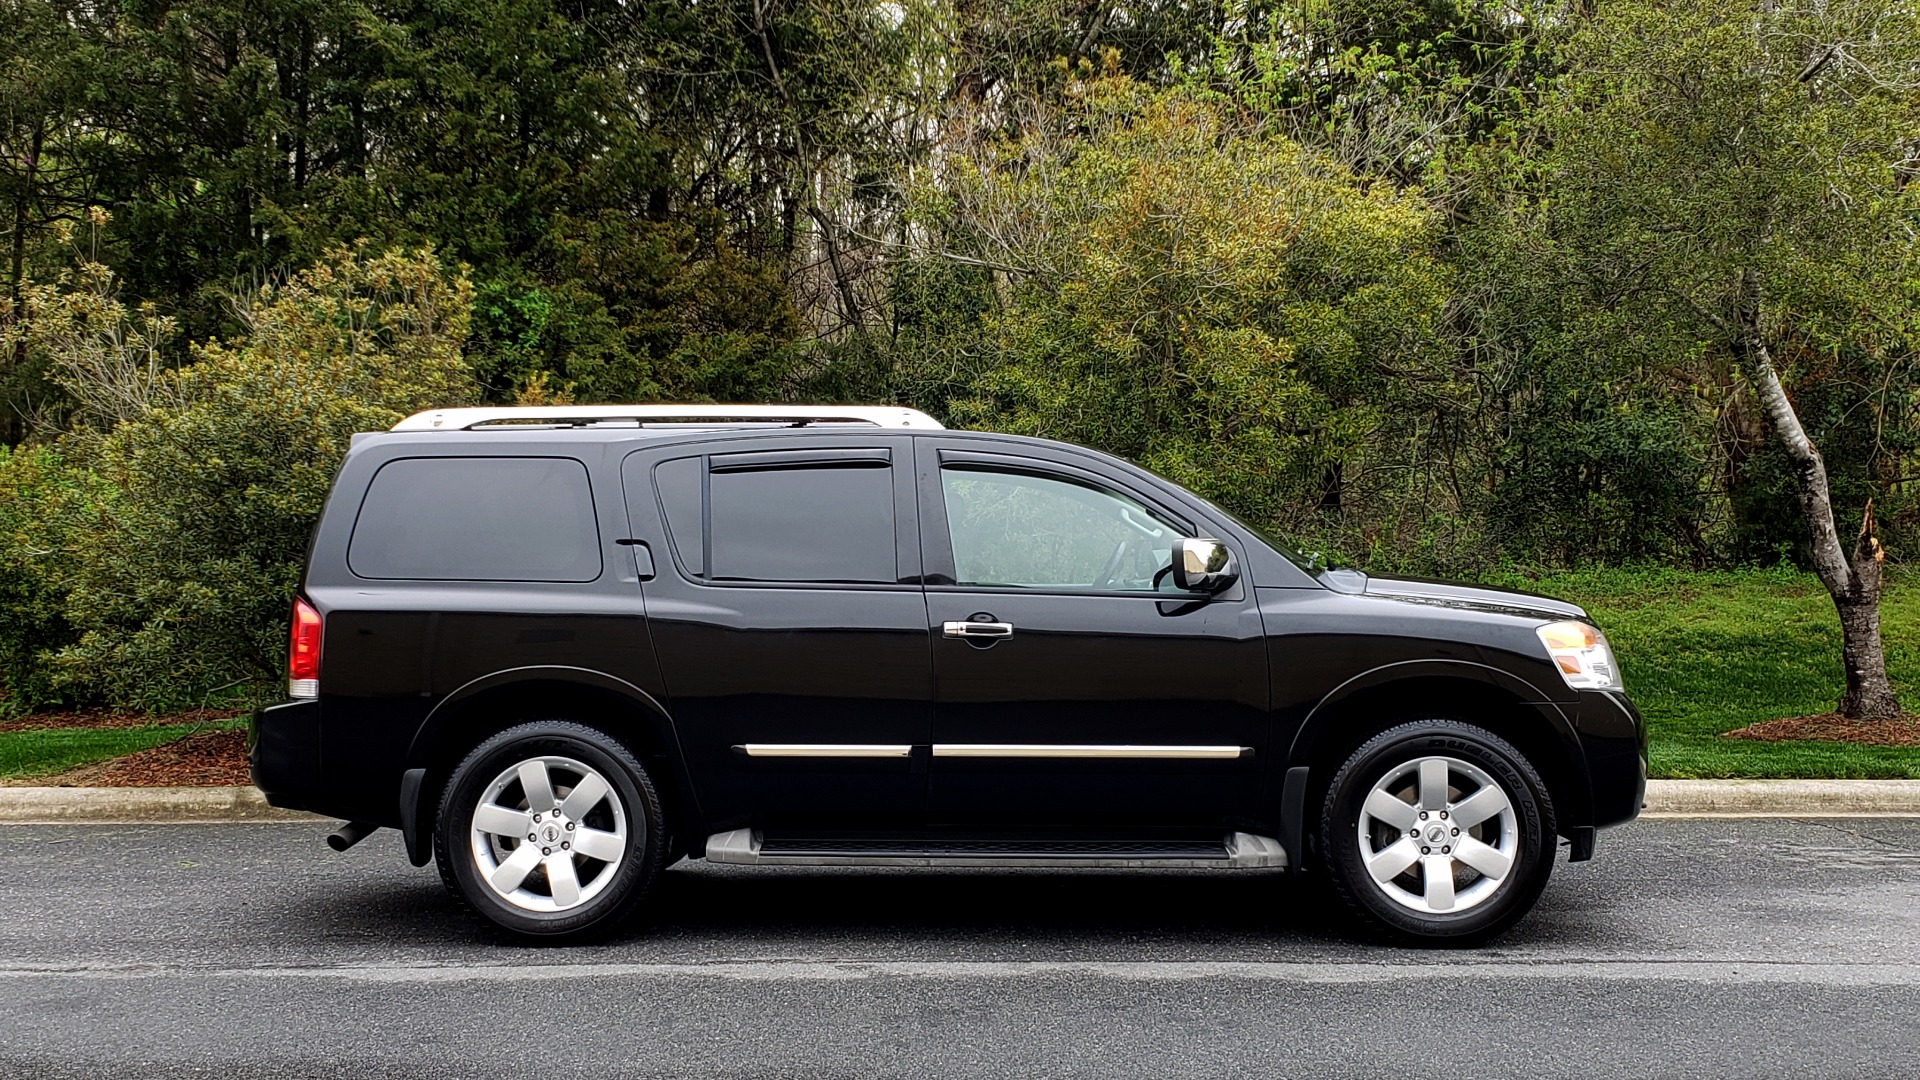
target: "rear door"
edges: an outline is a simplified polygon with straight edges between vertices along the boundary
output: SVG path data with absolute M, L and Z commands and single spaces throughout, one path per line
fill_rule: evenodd
M 656 573 L 641 585 L 673 720 L 708 816 L 719 822 L 845 827 L 912 824 L 922 814 L 925 793 L 924 746 L 930 741 L 931 677 L 910 473 L 895 457 L 911 453 L 909 441 L 870 434 L 863 438 L 789 435 L 776 439 L 730 440 L 634 453 L 622 468 L 634 536 L 647 542 Z
M 1207 531 L 1180 509 L 1120 476 L 1037 448 L 1029 454 L 982 453 L 978 441 L 919 439 L 919 495 L 935 688 L 928 816 L 936 823 L 974 826 L 1215 825 L 1255 811 L 1259 794 L 1258 758 L 1268 737 L 1268 672 L 1261 620 L 1245 582 L 1214 598 L 1175 592 L 1169 568 L 1173 540 Z

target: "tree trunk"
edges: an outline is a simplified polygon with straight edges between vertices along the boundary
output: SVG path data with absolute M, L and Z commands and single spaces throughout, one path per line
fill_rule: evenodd
M 1742 273 L 1742 297 L 1735 343 L 1765 413 L 1793 465 L 1800 504 L 1811 533 L 1813 567 L 1835 602 L 1842 628 L 1845 689 L 1837 711 L 1854 721 L 1898 718 L 1901 712 L 1887 675 L 1879 625 L 1879 611 L 1884 553 L 1875 535 L 1871 500 L 1868 504 L 1850 557 L 1839 537 L 1832 510 L 1829 485 L 1822 458 L 1805 431 L 1783 387 L 1760 323 L 1760 290 L 1757 272 Z
M 12 304 L 13 318 L 21 318 L 26 276 L 27 231 L 35 188 L 39 181 L 37 173 L 46 134 L 45 124 L 36 125 L 28 153 L 22 163 L 23 171 L 14 206 L 9 264 L 8 297 Z M 26 339 L 22 336 L 16 340 L 0 371 L 0 375 L 16 374 L 24 370 L 28 355 Z M 10 445 L 18 443 L 25 433 L 25 424 L 21 417 L 10 415 L 0 419 L 0 442 Z

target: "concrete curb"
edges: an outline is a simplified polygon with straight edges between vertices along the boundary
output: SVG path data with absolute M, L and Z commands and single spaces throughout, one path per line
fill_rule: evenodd
M 270 807 L 257 787 L 0 787 L 0 824 L 109 823 L 173 823 L 325 821 L 316 815 Z
M 1775 817 L 1920 816 L 1920 780 L 1649 780 L 1643 817 Z
M 1643 817 L 1851 817 L 1920 816 L 1920 780 L 1650 780 Z M 0 787 L 0 824 L 282 822 L 330 820 L 316 815 L 270 807 L 258 789 L 250 787 L 146 788 Z

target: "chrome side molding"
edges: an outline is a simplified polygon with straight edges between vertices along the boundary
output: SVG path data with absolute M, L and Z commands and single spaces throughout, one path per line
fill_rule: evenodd
M 933 744 L 930 749 L 932 757 L 953 758 L 1022 758 L 1027 759 L 1068 758 L 1101 759 L 1197 759 L 1232 760 L 1248 755 L 1251 748 L 1229 745 L 1081 744 Z M 911 744 L 765 743 L 736 744 L 733 750 L 752 758 L 906 758 L 912 756 Z
M 905 758 L 911 756 L 911 744 L 872 744 L 748 743 L 735 745 L 734 749 L 749 757 L 762 758 Z
M 1250 748 L 1233 745 L 1036 744 L 997 744 L 934 744 L 931 749 L 932 756 L 955 758 L 1097 758 L 1120 759 L 1237 759 L 1248 753 Z

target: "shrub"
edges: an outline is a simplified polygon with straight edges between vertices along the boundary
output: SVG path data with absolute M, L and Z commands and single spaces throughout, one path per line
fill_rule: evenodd
M 62 521 L 85 500 L 84 477 L 73 470 L 49 447 L 24 447 L 12 450 L 0 445 L 0 716 L 68 702 L 48 663 L 49 655 L 73 641 L 74 633 L 64 614 Z
M 430 251 L 370 253 L 339 249 L 316 266 L 237 304 L 245 338 L 193 347 L 193 363 L 165 373 L 140 411 L 102 431 L 82 429 L 63 437 L 63 448 L 91 472 L 97 491 L 73 513 L 63 614 L 76 637 L 56 653 L 60 681 L 121 704 L 164 709 L 266 686 L 282 669 L 287 614 L 311 530 L 353 432 L 385 429 L 410 411 L 470 401 L 473 381 L 459 348 L 466 335 L 473 294 L 464 276 L 446 271 Z M 72 388 L 85 401 L 89 387 Z

